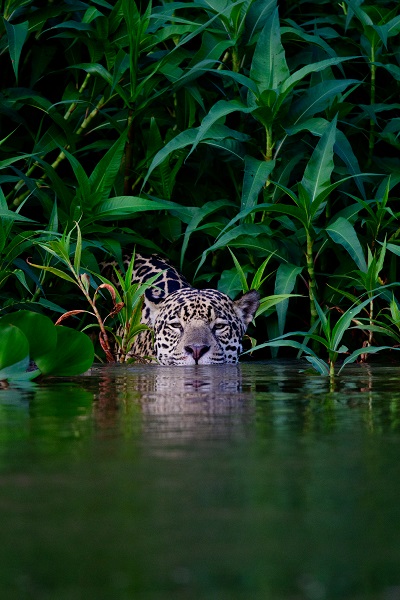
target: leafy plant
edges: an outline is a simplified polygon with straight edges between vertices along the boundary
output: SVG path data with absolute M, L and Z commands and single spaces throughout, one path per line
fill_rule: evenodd
M 31 311 L 22 310 L 17 312 L 7 314 L 0 318 L 0 381 L 8 380 L 15 381 L 30 380 L 40 376 L 56 375 L 61 376 L 78 375 L 91 367 L 94 357 L 94 350 L 91 340 L 83 333 L 61 326 L 55 326 L 48 317 Z M 35 369 L 29 370 L 30 361 L 34 361 Z

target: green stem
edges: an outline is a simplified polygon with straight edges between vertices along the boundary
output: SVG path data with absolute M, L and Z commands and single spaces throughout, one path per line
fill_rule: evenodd
M 369 320 L 370 325 L 372 328 L 373 322 L 374 308 L 374 304 L 373 300 L 370 301 Z M 373 337 L 373 331 L 371 330 L 369 331 L 368 342 L 368 346 L 370 346 L 372 345 Z
M 311 236 L 309 230 L 306 231 L 307 241 L 306 260 L 307 264 L 307 268 L 309 279 L 309 288 L 310 310 L 310 328 L 314 325 L 318 317 L 315 303 L 316 293 L 316 284 L 314 267 L 313 252 L 313 245 L 314 241 Z
M 232 68 L 233 72 L 238 73 L 239 73 L 240 69 L 240 61 L 239 52 L 237 46 L 234 46 L 232 50 Z
M 134 128 L 134 116 L 133 111 L 134 110 L 130 109 L 128 115 L 128 120 L 127 124 L 128 130 L 127 141 L 125 146 L 125 150 L 124 183 L 124 195 L 130 195 L 132 192 L 131 180 L 132 174 L 133 150 Z
M 273 157 L 273 148 L 274 146 L 272 138 L 272 132 L 270 128 L 266 127 L 265 129 L 266 135 L 266 151 L 265 160 L 267 161 L 271 161 Z

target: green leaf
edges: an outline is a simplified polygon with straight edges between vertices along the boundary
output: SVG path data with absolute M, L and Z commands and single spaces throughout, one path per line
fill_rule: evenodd
M 250 73 L 250 77 L 257 82 L 260 93 L 266 90 L 275 90 L 289 77 L 290 73 L 286 62 L 284 49 L 281 42 L 280 25 L 279 20 L 278 9 L 275 9 L 266 22 L 260 34 L 253 56 Z
M 383 350 L 400 350 L 400 348 L 396 347 L 388 346 L 381 346 L 377 347 L 371 346 L 367 346 L 356 350 L 349 355 L 343 362 L 340 369 L 339 368 L 338 375 L 346 365 L 355 361 L 360 355 L 365 354 L 376 353 Z
M 94 210 L 94 215 L 97 220 L 125 219 L 130 217 L 139 212 L 161 210 L 167 210 L 176 212 L 179 215 L 191 217 L 191 211 L 186 207 L 182 206 L 177 203 L 165 200 L 153 200 L 132 196 L 118 196 L 97 204 Z M 85 224 L 91 221 L 84 221 Z
M 306 360 L 311 363 L 311 364 L 316 371 L 320 374 L 325 376 L 329 376 L 330 375 L 330 371 L 329 366 L 325 361 L 319 358 L 312 356 L 307 355 L 309 356 L 305 356 Z
M 306 167 L 301 183 L 307 193 L 309 205 L 312 206 L 321 194 L 330 184 L 331 175 L 334 167 L 333 156 L 333 148 L 335 141 L 337 116 L 326 129 L 318 143 Z
M 266 161 L 258 160 L 250 156 L 246 156 L 245 161 L 245 170 L 243 182 L 241 204 L 241 210 L 253 207 L 257 204 L 259 194 L 262 188 L 265 184 L 270 174 L 273 170 L 275 166 L 275 161 Z
M 35 361 L 42 355 L 55 350 L 57 339 L 56 328 L 52 322 L 47 316 L 27 310 L 21 310 L 17 312 L 7 314 L 0 318 L 0 325 L 5 324 L 13 325 L 22 331 L 28 341 L 30 358 Z
M 275 286 L 274 293 L 280 295 L 285 294 L 290 295 L 293 290 L 298 275 L 302 272 L 303 268 L 292 264 L 282 263 L 278 268 L 276 275 Z M 285 299 L 277 306 L 278 326 L 279 335 L 283 335 L 286 320 L 286 316 L 288 308 L 289 299 Z
M 54 267 L 47 266 L 43 265 L 39 265 L 32 263 L 28 263 L 32 266 L 41 270 L 43 270 L 51 273 L 57 276 L 58 277 L 76 285 L 77 285 L 76 281 L 70 276 L 63 271 Z M 49 250 L 45 245 L 41 244 L 38 244 L 44 248 L 44 249 Z
M 248 107 L 238 100 L 224 101 L 226 100 L 220 100 L 211 108 L 209 112 L 203 120 L 197 132 L 196 136 L 189 154 L 190 155 L 201 141 L 205 138 L 211 127 L 219 120 L 234 112 L 250 113 L 253 109 Z
M 65 149 L 62 149 L 63 154 L 64 153 L 72 168 L 76 179 L 78 183 L 79 196 L 85 203 L 90 201 L 91 190 L 90 186 L 89 179 L 83 167 L 76 157 L 69 152 Z
M 224 207 L 233 206 L 233 203 L 227 200 L 218 200 L 216 201 L 207 202 L 201 207 L 196 209 L 194 214 L 192 218 L 188 224 L 186 228 L 182 245 L 180 263 L 180 267 L 182 271 L 183 265 L 186 251 L 188 246 L 189 240 L 192 233 L 197 230 L 200 224 L 203 219 Z
M 94 349 L 90 338 L 83 333 L 69 328 L 59 325 L 55 327 L 57 335 L 57 341 L 55 350 L 40 356 L 36 361 L 38 367 L 43 375 L 71 376 L 81 374 L 90 368 L 94 359 Z
M 18 82 L 18 70 L 21 53 L 24 44 L 28 33 L 29 23 L 28 21 L 13 25 L 5 19 L 3 19 L 7 34 L 8 40 L 8 47 L 11 60 L 17 82 Z
M 0 321 L 0 370 L 4 369 L 16 363 L 19 363 L 24 360 L 29 356 L 29 344 L 27 339 L 23 332 L 17 327 L 1 320 Z
M 256 313 L 256 317 L 260 316 L 260 315 L 274 306 L 279 305 L 283 302 L 288 301 L 288 299 L 292 297 L 299 296 L 298 294 L 277 294 L 262 298 L 260 301 L 260 306 Z
M 364 307 L 368 305 L 378 296 L 382 293 L 381 291 L 373 296 L 368 298 L 360 304 L 354 305 L 343 313 L 335 325 L 332 331 L 332 337 L 331 350 L 336 351 L 346 330 L 348 329 L 352 321 L 361 311 Z
M 311 73 L 315 73 L 325 69 L 331 66 L 338 65 L 345 61 L 357 58 L 353 56 L 351 57 L 337 57 L 323 60 L 303 67 L 288 77 L 282 85 L 281 89 L 282 101 L 294 87 L 298 82 Z
M 13 211 L 6 209 L 0 209 L 0 218 L 8 219 L 8 220 L 20 222 L 36 222 L 31 219 L 24 217 Z
M 108 198 L 116 177 L 121 166 L 121 162 L 126 142 L 126 133 L 119 136 L 119 137 L 103 157 L 98 163 L 89 178 L 90 188 L 90 193 L 95 200 L 91 203 L 92 206 Z M 87 202 L 90 200 L 87 197 Z
M 74 268 L 77 275 L 79 275 L 80 269 L 82 250 L 82 236 L 80 228 L 78 223 L 76 223 L 77 238 L 75 251 L 74 256 Z
M 354 228 L 348 220 L 340 216 L 327 226 L 326 231 L 333 241 L 343 246 L 348 252 L 360 270 L 365 273 L 367 272 L 367 266 L 362 248 Z
M 230 248 L 228 246 L 228 249 L 231 255 L 233 260 L 242 285 L 242 289 L 244 292 L 248 292 L 249 288 L 247 283 L 246 276 L 239 262 L 234 254 Z

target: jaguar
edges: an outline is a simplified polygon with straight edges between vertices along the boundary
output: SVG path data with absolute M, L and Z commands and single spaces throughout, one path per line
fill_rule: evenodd
M 159 272 L 159 277 L 146 290 L 144 297 L 141 321 L 154 330 L 154 342 L 150 331 L 140 332 L 129 354 L 133 356 L 156 358 L 160 365 L 184 365 L 236 363 L 242 350 L 242 339 L 248 325 L 252 320 L 259 306 L 259 293 L 252 289 L 233 302 L 226 294 L 214 289 L 196 289 L 165 259 L 155 255 L 148 257 L 136 254 L 134 264 L 133 281 L 142 284 Z

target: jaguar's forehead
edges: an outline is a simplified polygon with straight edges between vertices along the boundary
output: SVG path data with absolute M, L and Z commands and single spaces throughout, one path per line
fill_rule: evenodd
M 228 296 L 216 290 L 209 289 L 199 290 L 191 288 L 186 288 L 177 291 L 169 295 L 163 303 L 163 306 L 161 311 L 162 315 L 169 315 L 173 313 L 178 315 L 185 320 L 189 320 L 193 318 L 198 318 L 210 320 L 229 315 L 232 316 L 234 313 L 233 303 Z

